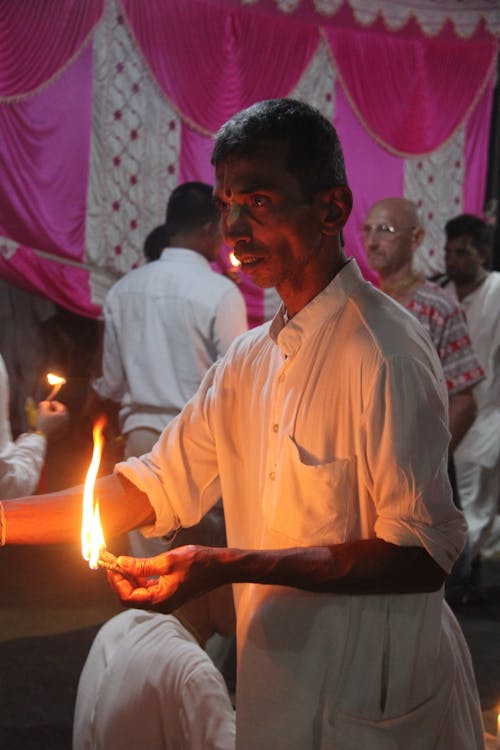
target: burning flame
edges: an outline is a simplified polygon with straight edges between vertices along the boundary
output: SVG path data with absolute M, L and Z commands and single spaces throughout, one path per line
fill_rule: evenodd
M 93 425 L 93 452 L 86 478 L 84 488 L 81 538 L 83 558 L 88 561 L 90 569 L 97 569 L 100 552 L 105 549 L 105 542 L 100 521 L 99 506 L 98 500 L 94 501 L 94 487 L 101 459 L 104 441 L 103 432 L 106 422 L 106 417 L 100 417 Z
M 234 268 L 238 268 L 241 264 L 239 260 L 238 260 L 235 255 L 233 250 L 229 254 L 229 259 L 231 264 Z
M 45 400 L 49 401 L 53 399 L 56 395 L 62 386 L 66 383 L 66 379 L 63 377 L 53 373 L 48 373 L 46 377 L 47 381 L 49 385 L 53 386 L 52 390 Z

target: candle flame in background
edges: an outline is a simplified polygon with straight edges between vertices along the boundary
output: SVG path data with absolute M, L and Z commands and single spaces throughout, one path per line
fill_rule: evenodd
M 84 485 L 81 538 L 83 558 L 88 561 L 90 569 L 97 569 L 100 552 L 105 549 L 105 542 L 100 521 L 98 498 L 94 503 L 94 487 L 101 459 L 104 441 L 103 432 L 107 419 L 103 416 L 97 419 L 93 427 L 93 453 Z
M 239 260 L 236 257 L 233 251 L 232 250 L 229 254 L 229 259 L 231 264 L 234 268 L 238 268 L 241 264 Z
M 46 377 L 47 381 L 49 385 L 53 386 L 52 390 L 49 394 L 45 400 L 49 401 L 55 398 L 56 395 L 62 386 L 66 383 L 66 379 L 63 377 L 53 373 L 48 373 Z

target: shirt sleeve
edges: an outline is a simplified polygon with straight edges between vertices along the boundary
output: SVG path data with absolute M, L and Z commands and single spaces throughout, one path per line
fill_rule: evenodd
M 41 435 L 33 433 L 23 433 L 6 449 L 0 455 L 0 499 L 4 500 L 16 497 L 31 495 L 37 487 L 45 457 L 46 449 L 46 439 Z
M 381 367 L 361 427 L 365 478 L 376 509 L 375 533 L 379 538 L 401 546 L 423 546 L 442 568 L 449 572 L 465 541 L 466 525 L 462 514 L 453 504 L 447 469 L 447 454 L 449 438 L 446 396 L 427 366 L 418 360 L 407 356 L 394 356 Z
M 120 403 L 125 392 L 126 384 L 125 374 L 123 368 L 121 352 L 118 332 L 114 320 L 112 299 L 108 293 L 103 310 L 105 327 L 104 328 L 103 353 L 102 360 L 102 376 L 95 379 L 92 383 L 92 387 L 100 397 L 110 399 Z
M 243 296 L 235 284 L 231 281 L 231 286 L 225 294 L 217 307 L 214 324 L 214 339 L 217 355 L 219 358 L 225 353 L 234 339 L 241 334 L 245 332 L 248 328 L 246 306 Z
M 133 457 L 116 465 L 115 472 L 124 476 L 140 490 L 146 494 L 155 511 L 155 524 L 141 529 L 144 536 L 157 536 L 166 534 L 179 527 L 188 527 L 196 524 L 217 501 L 221 494 L 216 447 L 211 423 L 214 398 L 214 383 L 219 363 L 215 363 L 206 374 L 198 390 L 179 415 L 167 425 L 151 452 L 140 458 Z

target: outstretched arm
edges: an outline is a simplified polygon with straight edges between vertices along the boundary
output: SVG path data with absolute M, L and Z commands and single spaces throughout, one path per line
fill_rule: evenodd
M 380 539 L 370 539 L 332 546 L 273 550 L 245 550 L 188 546 L 179 548 L 148 559 L 118 558 L 119 566 L 139 583 L 137 587 L 118 573 L 108 573 L 110 582 L 125 604 L 161 605 L 161 611 L 172 611 L 191 598 L 226 583 L 248 582 L 285 586 L 323 593 L 364 594 L 411 593 L 438 590 L 444 582 L 445 572 L 422 547 L 400 547 Z
M 3 503 L 6 528 L 5 535 L 7 544 L 34 544 L 75 542 L 79 539 L 81 530 L 83 486 L 78 486 L 57 492 L 9 500 Z M 95 486 L 95 496 L 99 498 L 101 520 L 105 538 L 117 536 L 133 528 L 154 522 L 155 515 L 147 496 L 121 475 L 110 475 L 98 479 Z

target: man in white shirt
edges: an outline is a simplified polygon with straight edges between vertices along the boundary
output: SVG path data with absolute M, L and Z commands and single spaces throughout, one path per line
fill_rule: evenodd
M 446 237 L 445 251 L 446 277 L 441 284 L 460 300 L 465 313 L 474 350 L 487 376 L 475 389 L 478 413 L 472 426 L 458 447 L 454 457 L 461 500 L 467 522 L 472 556 L 478 561 L 484 546 L 488 543 L 498 511 L 500 495 L 500 271 L 489 271 L 492 235 L 490 228 L 481 218 L 464 213 L 448 221 L 445 227 Z
M 178 186 L 172 193 L 168 202 L 164 233 L 168 244 L 158 259 L 128 273 L 109 290 L 104 307 L 105 324 L 102 366 L 102 376 L 92 384 L 98 396 L 120 402 L 119 423 L 125 439 L 125 457 L 138 456 L 149 451 L 164 428 L 178 413 L 195 392 L 208 368 L 224 354 L 232 340 L 247 329 L 246 307 L 243 297 L 236 285 L 226 277 L 212 270 L 210 263 L 218 257 L 222 240 L 220 213 L 213 200 L 211 185 L 191 181 Z M 145 541 L 140 533 L 132 532 L 129 537 L 132 553 L 138 556 L 156 554 L 167 547 L 162 539 Z
M 234 582 L 238 645 L 236 750 L 388 749 L 478 750 L 484 748 L 482 720 L 470 656 L 458 623 L 443 600 L 443 582 L 465 541 L 466 525 L 453 503 L 447 474 L 448 398 L 442 367 L 430 339 L 414 317 L 363 279 L 354 259 L 345 257 L 340 236 L 353 206 L 338 138 L 332 124 L 303 102 L 285 99 L 260 102 L 230 119 L 217 134 L 212 159 L 216 170 L 215 193 L 223 214 L 224 235 L 247 274 L 261 287 L 276 287 L 283 304 L 273 321 L 238 338 L 207 374 L 194 397 L 164 431 L 149 455 L 119 464 L 114 475 L 98 479 L 97 488 L 107 537 L 134 525 L 153 535 L 196 524 L 222 494 L 229 548 L 219 549 L 189 545 L 144 561 L 121 556 L 118 563 L 138 580 L 136 585 L 116 572 L 107 575 L 124 602 L 173 611 L 195 595 Z M 77 532 L 81 487 L 39 499 L 35 510 L 20 499 L 6 518 L 6 542 L 53 541 Z

